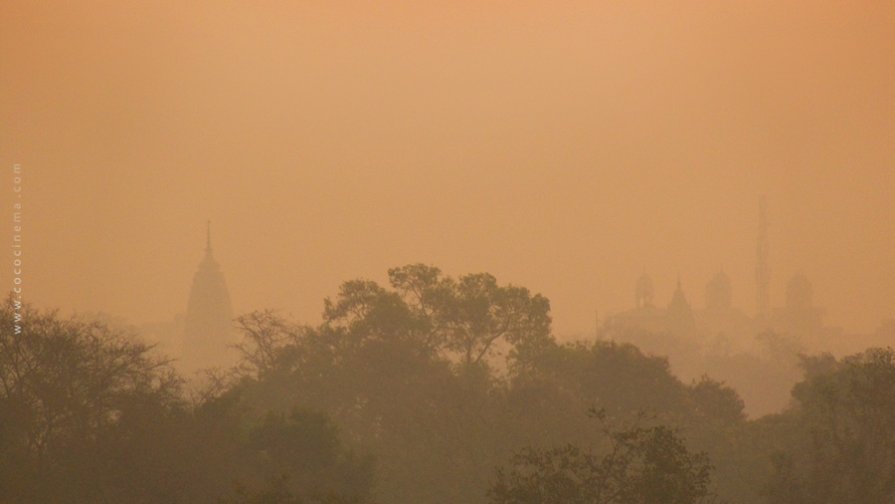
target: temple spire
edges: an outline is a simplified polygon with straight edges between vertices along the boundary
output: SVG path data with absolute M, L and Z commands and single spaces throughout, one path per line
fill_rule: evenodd
M 230 345 L 234 344 L 233 321 L 233 312 L 230 298 L 223 272 L 212 256 L 210 221 L 206 221 L 206 242 L 205 255 L 194 274 L 184 321 L 184 335 L 181 359 L 181 363 L 187 371 L 191 371 L 210 366 L 229 366 L 234 363 Z

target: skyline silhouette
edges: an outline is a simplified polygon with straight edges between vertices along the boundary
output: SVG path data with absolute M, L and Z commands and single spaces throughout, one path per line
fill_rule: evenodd
M 626 309 L 631 280 L 646 271 L 653 274 L 659 299 L 670 297 L 678 272 L 690 286 L 702 286 L 721 268 L 732 278 L 735 305 L 751 310 L 755 272 L 755 200 L 764 193 L 768 199 L 772 301 L 781 302 L 788 278 L 800 272 L 810 277 L 831 324 L 865 334 L 893 315 L 895 224 L 892 191 L 895 186 L 895 75 L 890 28 L 895 22 L 895 7 L 809 4 L 795 9 L 773 2 L 718 6 L 548 4 L 423 6 L 387 1 L 376 7 L 329 4 L 192 6 L 11 5 L 3 16 L 0 109 L 9 120 L 0 125 L 0 161 L 22 163 L 27 179 L 27 296 L 40 305 L 80 311 L 107 311 L 140 323 L 161 320 L 182 309 L 196 257 L 193 244 L 199 223 L 208 217 L 219 223 L 218 242 L 237 313 L 270 306 L 287 310 L 310 322 L 320 319 L 321 303 L 345 277 L 379 278 L 388 267 L 414 262 L 437 264 L 449 271 L 487 271 L 545 293 L 554 303 L 555 326 L 560 335 L 591 332 L 594 308 L 608 314 Z

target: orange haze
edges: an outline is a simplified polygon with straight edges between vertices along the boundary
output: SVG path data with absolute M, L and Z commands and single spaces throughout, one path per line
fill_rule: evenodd
M 895 2 L 816 2 L 764 0 L 753 2 L 550 2 L 546 1 L 266 2 L 6 2 L 0 9 L 0 146 L 4 238 L 10 236 L 11 165 L 19 162 L 25 171 L 25 293 L 30 302 L 69 310 L 110 312 L 137 322 L 168 320 L 184 310 L 191 279 L 203 252 L 205 219 L 213 220 L 213 242 L 237 311 L 276 307 L 308 322 L 318 322 L 323 301 L 344 280 L 362 276 L 383 281 L 387 268 L 413 262 L 433 263 L 450 274 L 485 271 L 550 297 L 558 335 L 592 332 L 595 308 L 607 315 L 632 306 L 634 279 L 646 271 L 656 280 L 658 302 L 667 303 L 679 274 L 691 303 L 702 307 L 704 283 L 721 268 L 734 280 L 734 304 L 753 313 L 758 197 L 768 195 L 773 305 L 780 305 L 788 277 L 802 271 L 813 281 L 816 303 L 827 308 L 827 321 L 851 331 L 871 331 L 895 311 Z M 9 258 L 1 279 L 8 291 Z

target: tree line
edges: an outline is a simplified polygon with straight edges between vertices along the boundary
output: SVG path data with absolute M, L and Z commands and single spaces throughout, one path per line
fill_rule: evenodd
M 685 384 L 671 373 L 665 357 L 645 354 L 633 345 L 603 341 L 560 343 L 552 336 L 549 300 L 522 287 L 501 284 L 489 273 L 452 277 L 431 266 L 416 264 L 390 270 L 388 286 L 361 280 L 345 281 L 334 298 L 325 300 L 321 325 L 302 325 L 271 311 L 250 312 L 235 320 L 242 337 L 238 366 L 216 372 L 201 390 L 189 387 L 170 361 L 129 332 L 97 321 L 62 317 L 56 312 L 25 306 L 22 333 L 13 332 L 11 299 L 0 313 L 0 503 L 406 503 L 575 504 L 803 503 L 890 502 L 895 497 L 895 354 L 891 349 L 873 349 L 839 360 L 827 355 L 803 357 L 804 378 L 792 391 L 792 405 L 783 413 L 749 420 L 737 391 L 708 377 Z

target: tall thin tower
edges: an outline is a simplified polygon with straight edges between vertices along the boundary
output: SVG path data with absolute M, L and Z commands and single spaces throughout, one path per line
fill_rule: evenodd
M 756 282 L 757 290 L 757 317 L 763 320 L 767 320 L 770 315 L 770 304 L 769 293 L 770 275 L 769 254 L 768 223 L 766 209 L 766 197 L 762 195 L 759 201 L 759 218 L 757 244 Z
M 205 255 L 194 276 L 189 298 L 185 320 L 185 330 L 181 363 L 189 370 L 217 366 L 224 366 L 232 363 L 234 357 L 230 347 L 234 343 L 232 326 L 233 315 L 230 298 L 225 279 L 220 267 L 214 258 L 211 243 L 210 223 L 207 223 Z

